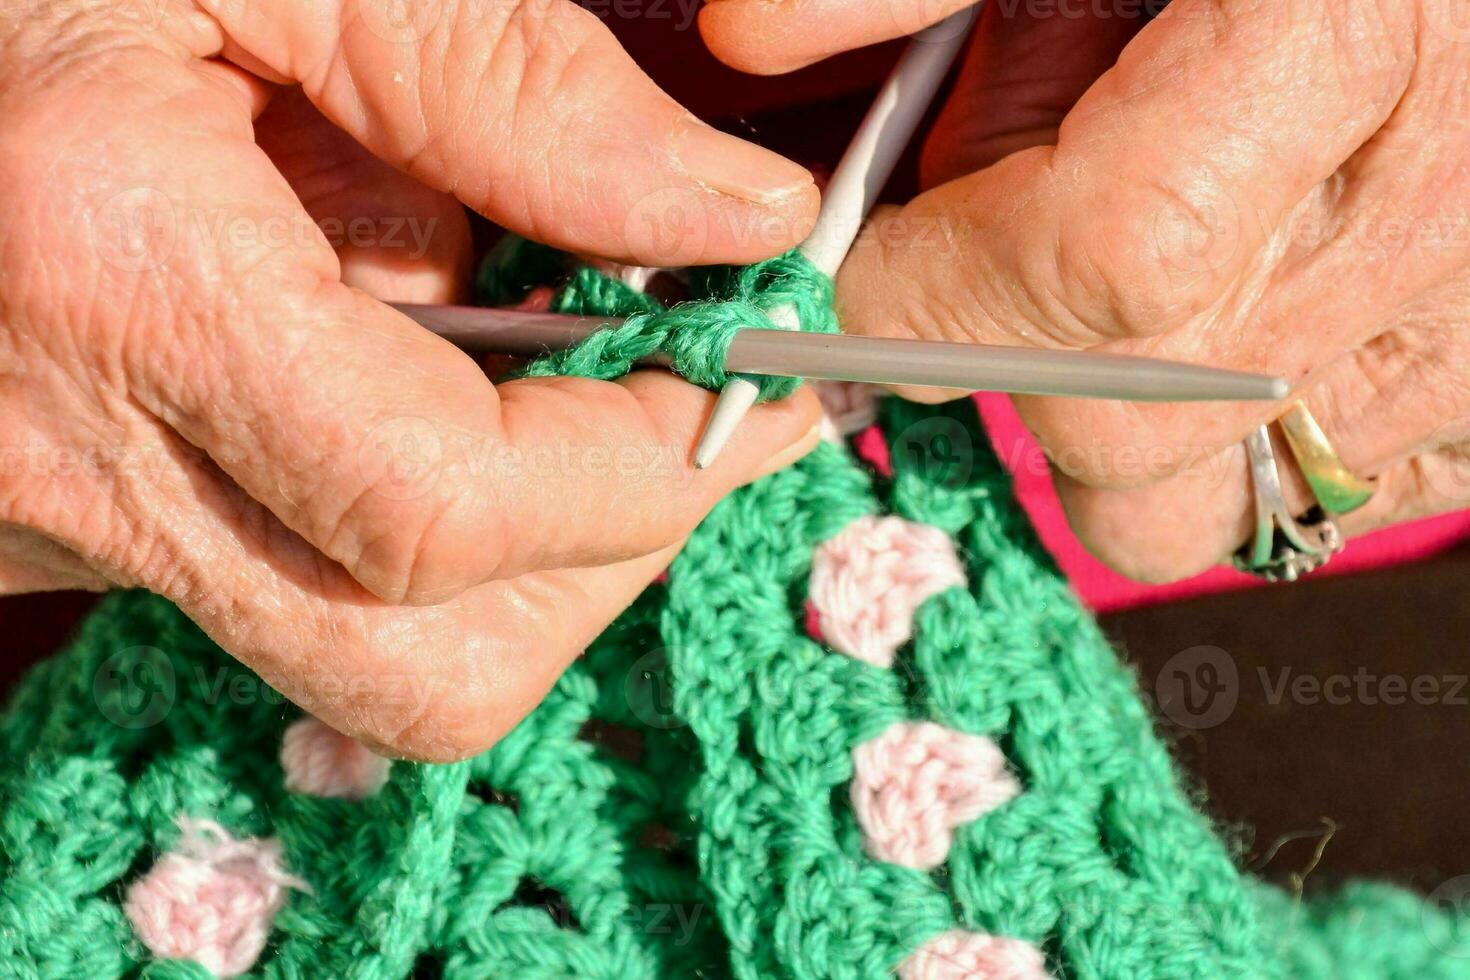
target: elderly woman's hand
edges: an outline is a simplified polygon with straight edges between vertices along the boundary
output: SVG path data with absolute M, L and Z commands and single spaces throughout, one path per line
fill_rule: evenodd
M 504 224 L 560 246 L 660 264 L 752 260 L 790 246 L 811 225 L 817 193 L 804 169 L 695 122 L 636 69 L 595 18 L 569 4 L 221 2 L 39 3 L 10 7 L 0 31 L 0 592 L 143 585 L 173 599 L 221 644 L 322 720 L 393 752 L 443 760 L 482 749 L 532 707 L 567 663 L 667 562 L 683 537 L 724 492 L 812 446 L 816 413 L 809 395 L 760 408 L 713 470 L 691 471 L 687 454 L 711 396 L 663 373 L 638 373 L 619 383 L 542 379 L 492 387 L 472 360 L 372 298 L 445 302 L 464 286 L 471 239 L 461 200 Z M 682 236 L 661 234 L 676 211 Z
M 1470 504 L 1470 115 L 1470 26 L 1455 0 L 1359 4 L 1353 0 L 1176 0 L 1145 27 L 1137 0 L 991 0 L 960 77 L 924 150 L 923 194 L 902 210 L 880 213 L 838 278 L 844 330 L 863 334 L 1080 348 L 1154 356 L 1279 374 L 1290 378 L 1351 471 L 1380 483 L 1372 503 L 1342 520 L 1348 533 Z M 1018 397 L 1018 408 L 1053 460 L 1059 490 L 1078 535 L 1101 557 L 1129 575 L 1154 580 L 1185 576 L 1222 560 L 1244 541 L 1254 521 L 1243 436 L 1284 410 L 1280 404 L 1144 405 Z M 700 21 L 714 50 L 741 67 L 783 71 L 853 41 L 867 41 L 935 20 L 953 6 L 932 2 L 867 4 L 837 33 L 797 32 L 804 5 L 718 0 Z M 1300 512 L 1311 500 L 1292 467 L 1288 498 Z

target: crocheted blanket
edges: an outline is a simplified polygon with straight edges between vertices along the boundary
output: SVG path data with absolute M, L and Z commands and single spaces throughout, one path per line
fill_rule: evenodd
M 1247 879 L 1183 787 L 1132 677 L 1037 546 L 967 402 L 934 408 L 888 401 L 862 455 L 839 443 L 734 494 L 714 509 L 667 572 L 573 664 L 537 710 L 491 751 L 459 765 L 427 766 L 380 760 L 300 713 L 215 646 L 165 600 L 137 592 L 108 596 L 67 648 L 33 670 L 0 720 L 0 976 L 30 978 L 265 976 L 287 978 L 975 978 L 979 980 L 1470 977 L 1470 930 L 1465 913 L 1380 885 L 1357 885 L 1325 900 L 1303 902 Z M 805 295 L 810 316 L 829 323 L 828 284 L 790 259 L 697 286 L 711 305 L 677 314 L 698 321 L 735 297 L 744 317 Z M 642 315 L 643 335 L 614 343 L 672 349 L 670 311 L 612 280 L 584 271 L 560 289 L 558 308 Z M 631 362 L 603 346 L 536 367 L 610 377 Z M 717 384 L 719 358 L 705 350 L 689 373 Z M 502 300 L 503 266 L 486 286 Z

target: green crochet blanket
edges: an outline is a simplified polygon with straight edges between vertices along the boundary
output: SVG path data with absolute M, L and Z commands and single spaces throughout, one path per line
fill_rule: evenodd
M 386 786 L 363 799 L 326 798 L 286 789 L 279 760 L 284 730 L 301 715 L 222 652 L 165 600 L 137 592 L 107 596 L 67 648 L 32 671 L 0 720 L 6 749 L 0 782 L 0 976 L 25 978 L 208 977 L 203 965 L 153 955 L 123 910 L 128 889 L 181 843 L 180 819 L 214 821 L 237 839 L 275 839 L 284 869 L 301 880 L 275 912 L 251 973 L 278 978 L 707 978 L 1032 977 L 1037 971 L 1080 980 L 1470 977 L 1467 920 L 1397 889 L 1361 884 L 1322 901 L 1302 902 L 1246 878 L 1183 787 L 1130 672 L 1077 603 L 1032 534 L 967 403 L 929 408 L 889 400 L 881 411 L 893 472 L 881 476 L 843 447 L 825 444 L 801 463 L 733 494 L 712 512 L 668 571 L 569 668 L 544 703 L 495 748 L 461 765 L 394 764 Z M 952 540 L 965 579 L 925 600 L 890 666 L 839 652 L 804 628 L 814 552 L 862 518 L 892 514 Z M 944 832 L 939 864 L 889 859 L 853 799 L 856 750 L 921 723 L 999 752 L 993 784 L 1014 786 Z M 660 307 L 600 277 L 583 275 L 557 298 L 562 307 L 664 316 Z M 722 284 L 768 310 L 760 276 Z M 800 269 L 764 277 L 788 292 Z M 598 359 L 580 373 L 617 372 Z

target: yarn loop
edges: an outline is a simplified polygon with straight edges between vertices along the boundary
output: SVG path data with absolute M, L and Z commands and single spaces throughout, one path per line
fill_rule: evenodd
M 619 328 L 602 330 L 569 349 L 539 359 L 517 374 L 521 377 L 571 375 L 609 380 L 629 373 L 640 360 L 659 353 L 669 356 L 674 371 L 696 385 L 717 391 L 732 378 L 724 366 L 729 347 L 742 329 L 784 329 L 793 320 L 802 331 L 836 333 L 837 323 L 832 308 L 832 282 L 798 252 L 793 252 L 744 268 L 702 270 L 691 284 L 695 298 L 668 308 L 632 290 L 627 284 L 587 267 L 576 272 L 553 300 L 551 310 L 567 314 L 627 316 Z M 761 401 L 790 396 L 800 384 L 800 379 L 758 375 Z

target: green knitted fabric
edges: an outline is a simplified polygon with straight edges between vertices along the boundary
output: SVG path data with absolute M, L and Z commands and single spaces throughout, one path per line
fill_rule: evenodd
M 481 264 L 476 276 L 475 291 L 480 304 L 488 306 L 509 306 L 519 302 L 534 288 L 559 282 L 566 277 L 568 268 L 567 255 L 552 248 L 508 233 L 499 240 Z
M 562 677 L 544 703 L 495 748 L 466 763 L 437 767 L 397 763 L 385 788 L 358 802 L 287 792 L 277 760 L 283 731 L 300 714 L 216 647 L 164 600 L 138 592 L 108 596 L 68 648 L 34 669 L 0 719 L 6 751 L 0 772 L 0 976 L 27 978 L 207 978 L 199 965 L 151 958 L 121 910 L 124 890 L 178 841 L 177 817 L 215 820 L 237 836 L 278 837 L 288 869 L 309 884 L 280 911 L 254 973 L 275 978 L 888 978 L 925 943 L 953 928 L 1026 941 L 1042 951 L 1053 976 L 1087 980 L 1470 978 L 1470 958 L 1456 958 L 1470 921 L 1385 886 L 1357 886 L 1321 904 L 1300 903 L 1245 878 L 1184 791 L 1129 673 L 1069 592 L 1027 525 L 967 403 L 934 408 L 887 402 L 883 419 L 895 473 L 881 478 L 833 444 L 717 505 L 670 568 Z M 1020 785 L 1020 795 L 957 829 L 945 863 L 930 873 L 872 858 L 848 795 L 855 748 L 901 720 L 925 720 L 995 741 Z M 801 627 L 814 550 L 858 518 L 886 512 L 940 529 L 956 541 L 969 583 L 929 598 L 893 668 L 880 668 L 829 649 Z M 630 352 L 600 346 L 556 363 L 597 375 L 624 364 Z M 557 303 L 626 302 L 614 285 L 568 286 Z M 700 317 L 659 325 L 659 350 L 690 351 L 676 335 Z M 736 272 L 736 289 L 763 300 L 772 290 Z
M 639 360 L 657 353 L 669 355 L 677 372 L 693 383 L 717 390 L 731 378 L 724 370 L 725 355 L 736 334 L 743 329 L 773 329 L 771 315 L 787 307 L 802 331 L 836 333 L 831 281 L 798 252 L 793 251 L 750 267 L 699 270 L 692 283 L 695 299 L 668 308 L 591 269 L 582 269 L 559 291 L 550 309 L 557 312 L 628 317 L 618 329 L 601 331 L 571 349 L 540 359 L 519 374 L 523 377 L 565 375 L 609 379 L 627 374 Z M 800 379 L 758 376 L 762 400 L 786 397 L 800 385 Z M 506 258 L 517 271 L 531 256 L 522 250 Z M 522 274 L 501 273 L 499 278 L 519 279 Z

